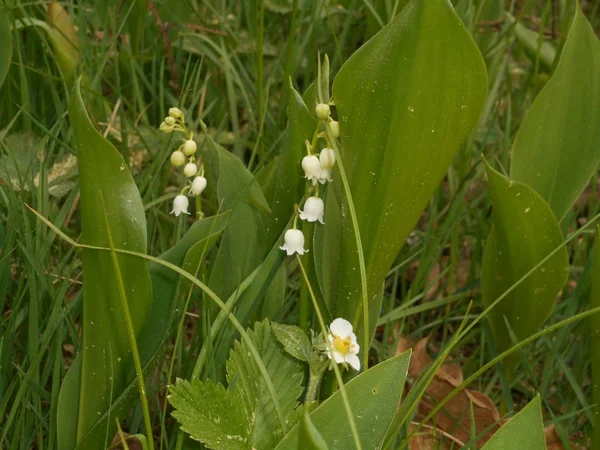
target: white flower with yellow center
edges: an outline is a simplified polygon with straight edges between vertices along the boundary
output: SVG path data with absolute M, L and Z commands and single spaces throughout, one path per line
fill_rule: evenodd
M 288 256 L 297 253 L 300 255 L 304 255 L 304 253 L 308 251 L 304 249 L 305 238 L 301 230 L 295 229 L 290 229 L 285 232 L 284 238 L 284 245 L 279 247 L 286 252 Z
M 328 335 L 329 346 L 327 352 L 328 358 L 339 364 L 346 363 L 356 370 L 360 370 L 360 361 L 357 355 L 361 347 L 357 344 L 356 336 L 353 332 L 352 324 L 343 318 L 336 318 L 331 324 L 329 328 L 330 331 Z
M 322 199 L 318 197 L 314 196 L 307 199 L 304 205 L 304 210 L 299 210 L 300 220 L 305 220 L 309 222 L 316 222 L 317 220 L 322 224 L 324 224 L 323 218 L 324 212 L 324 203 Z

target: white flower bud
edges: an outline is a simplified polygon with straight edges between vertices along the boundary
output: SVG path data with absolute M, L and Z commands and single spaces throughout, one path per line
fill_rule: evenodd
M 181 166 L 185 163 L 186 159 L 185 155 L 180 151 L 178 150 L 174 152 L 173 152 L 170 159 L 172 165 L 176 167 L 180 167 Z
M 315 109 L 316 113 L 316 114 L 319 119 L 324 119 L 330 116 L 330 108 L 328 104 L 322 103 L 318 103 Z
M 174 130 L 174 126 L 173 125 L 169 125 L 165 122 L 162 122 L 159 128 L 160 131 L 164 133 L 170 133 Z
M 196 153 L 197 149 L 197 145 L 193 139 L 190 139 L 185 141 L 182 147 L 183 147 L 183 151 L 185 155 L 190 156 Z
M 339 122 L 335 121 L 331 121 L 329 124 L 331 129 L 332 135 L 333 133 L 334 138 L 339 138 L 340 134 Z
M 297 253 L 300 255 L 304 255 L 304 253 L 308 251 L 304 249 L 305 238 L 302 231 L 295 229 L 290 229 L 285 232 L 284 238 L 284 245 L 279 247 L 280 249 L 286 251 L 288 256 Z
M 176 107 L 173 107 L 169 109 L 169 116 L 174 119 L 181 119 L 183 118 L 183 114 L 180 109 Z
M 324 203 L 322 199 L 318 197 L 314 196 L 307 199 L 304 205 L 304 210 L 299 210 L 300 218 L 309 222 L 315 222 L 318 220 L 322 224 L 324 224 L 323 218 L 324 212 Z
M 314 186 L 322 177 L 322 168 L 318 157 L 314 155 L 308 155 L 303 158 L 301 164 L 303 169 L 305 173 L 305 178 L 311 181 Z
M 331 177 L 332 169 L 335 164 L 336 159 L 334 149 L 326 148 L 321 151 L 319 157 L 320 163 L 322 168 L 322 172 L 320 177 L 318 181 L 323 184 L 327 181 L 333 181 Z
M 185 165 L 184 170 L 184 175 L 187 177 L 191 177 L 195 175 L 198 171 L 198 169 L 195 163 L 189 163 Z
M 175 197 L 173 204 L 173 210 L 170 212 L 176 216 L 178 216 L 182 213 L 187 214 L 189 214 L 188 211 L 189 202 L 188 198 L 184 195 L 179 195 Z
M 176 122 L 174 118 L 169 116 L 168 116 L 164 119 L 164 123 L 169 126 L 174 126 Z
M 207 185 L 207 181 L 205 177 L 203 176 L 199 176 L 195 178 L 194 177 L 190 191 L 193 195 L 199 195 L 203 192 Z

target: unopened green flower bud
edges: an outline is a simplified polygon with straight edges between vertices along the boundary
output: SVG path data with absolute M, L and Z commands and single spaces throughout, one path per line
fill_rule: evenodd
M 182 111 L 178 108 L 177 107 L 173 107 L 169 109 L 169 116 L 174 119 L 182 119 L 183 121 L 183 115 Z
M 174 129 L 174 125 L 168 125 L 166 122 L 162 122 L 159 128 L 160 131 L 166 133 L 171 133 Z
M 340 134 L 339 122 L 335 121 L 331 121 L 329 125 L 330 125 L 332 134 L 333 134 L 334 138 L 339 138 Z
M 324 103 L 318 103 L 315 109 L 316 113 L 316 114 L 319 119 L 324 119 L 330 116 L 331 113 L 329 105 Z
M 191 177 L 195 175 L 198 171 L 198 169 L 195 163 L 189 163 L 185 165 L 184 170 L 184 175 L 187 177 Z
M 173 152 L 170 159 L 172 165 L 176 167 L 180 167 L 181 166 L 185 163 L 186 159 L 185 155 L 181 151 L 177 150 L 177 151 Z
M 196 153 L 197 149 L 197 145 L 193 139 L 190 139 L 185 141 L 182 147 L 183 147 L 183 151 L 185 155 L 190 156 Z
M 174 126 L 176 122 L 174 118 L 170 116 L 169 116 L 164 119 L 164 123 L 169 126 Z

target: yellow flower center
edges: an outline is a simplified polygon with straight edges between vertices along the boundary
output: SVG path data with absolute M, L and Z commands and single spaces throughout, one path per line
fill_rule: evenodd
M 332 345 L 340 354 L 344 355 L 348 354 L 352 346 L 351 339 L 349 336 L 344 339 L 336 335 L 333 335 L 333 340 Z

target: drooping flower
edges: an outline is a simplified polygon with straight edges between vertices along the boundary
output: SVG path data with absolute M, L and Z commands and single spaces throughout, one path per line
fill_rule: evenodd
M 197 149 L 197 145 L 195 141 L 193 139 L 189 139 L 184 142 L 183 146 L 183 151 L 185 155 L 190 156 L 196 153 Z
M 200 195 L 206 187 L 207 185 L 207 181 L 205 177 L 203 176 L 199 176 L 195 178 L 194 177 L 190 191 L 193 195 Z
M 309 250 L 304 249 L 305 238 L 301 230 L 295 229 L 288 229 L 284 235 L 284 245 L 279 247 L 280 249 L 286 251 L 288 256 L 297 253 L 300 255 L 305 255 L 303 254 Z
M 301 164 L 303 169 L 305 173 L 305 177 L 312 182 L 313 186 L 322 178 L 322 169 L 321 164 L 318 157 L 314 155 L 306 155 L 302 160 Z
M 177 150 L 178 151 L 173 152 L 170 159 L 172 165 L 176 167 L 180 167 L 184 164 L 186 160 L 185 156 L 181 151 Z
M 324 214 L 324 203 L 322 199 L 318 197 L 314 196 L 307 199 L 304 205 L 304 210 L 299 210 L 300 215 L 300 219 L 305 220 L 309 222 L 316 222 L 317 220 L 322 224 L 324 224 L 323 218 Z
M 320 151 L 319 160 L 322 170 L 319 180 L 323 185 L 327 181 L 332 182 L 331 173 L 336 161 L 335 154 L 334 150 L 330 148 L 325 148 Z
M 186 164 L 184 168 L 184 175 L 189 178 L 190 177 L 194 176 L 198 172 L 198 168 L 196 164 L 191 162 L 187 164 Z
M 343 318 L 336 318 L 331 324 L 329 328 L 330 331 L 328 335 L 329 346 L 327 352 L 328 358 L 339 364 L 347 363 L 356 370 L 360 370 L 360 361 L 357 355 L 359 353 L 360 347 L 357 342 L 353 329 L 352 324 Z
M 188 211 L 189 202 L 188 198 L 184 195 L 179 195 L 175 197 L 173 204 L 173 210 L 170 212 L 176 216 L 178 216 L 182 213 L 187 214 L 189 214 Z
M 329 105 L 324 103 L 319 103 L 318 105 L 317 103 L 315 110 L 316 114 L 319 119 L 324 119 L 330 116 L 331 113 Z

